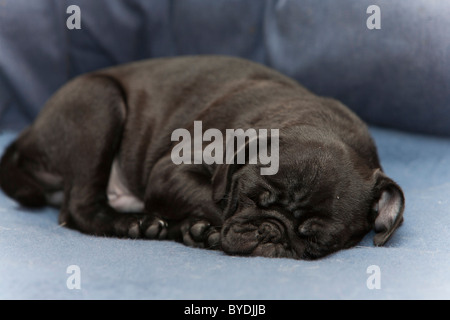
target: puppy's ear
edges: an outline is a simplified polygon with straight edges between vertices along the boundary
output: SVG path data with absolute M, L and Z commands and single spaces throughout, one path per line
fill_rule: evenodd
M 232 181 L 232 176 L 237 170 L 238 164 L 219 164 L 216 168 L 212 178 L 212 188 L 213 192 L 212 195 L 214 203 L 218 203 L 225 199 L 230 190 Z
M 376 199 L 374 205 L 375 216 L 374 227 L 376 234 L 373 241 L 375 246 L 381 246 L 385 244 L 403 221 L 403 213 L 405 206 L 405 201 L 402 189 L 392 180 L 384 174 L 381 170 L 377 170 L 374 175 L 376 180 L 375 191 Z
M 236 187 L 237 183 L 236 179 L 233 179 L 235 173 L 247 163 L 249 163 L 249 157 L 248 150 L 250 142 L 247 140 L 245 144 L 238 149 L 232 156 L 231 158 L 227 158 L 224 164 L 217 165 L 212 177 L 212 197 L 214 202 L 216 203 L 227 212 L 230 212 L 230 207 L 236 206 L 237 200 Z
M 244 165 L 234 164 L 222 164 L 217 167 L 215 172 L 212 178 L 212 193 L 213 201 L 219 205 L 219 207 L 223 209 L 225 217 L 229 216 L 236 211 L 237 207 L 238 199 L 238 190 L 237 186 L 238 182 L 236 178 L 234 177 L 234 173 Z

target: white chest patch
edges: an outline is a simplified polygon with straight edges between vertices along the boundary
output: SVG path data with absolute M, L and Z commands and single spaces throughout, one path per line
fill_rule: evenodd
M 110 206 L 118 211 L 123 212 L 143 212 L 144 208 L 143 202 L 131 193 L 126 186 L 125 179 L 121 170 L 117 159 L 114 159 L 110 175 L 107 189 L 107 193 L 108 199 Z

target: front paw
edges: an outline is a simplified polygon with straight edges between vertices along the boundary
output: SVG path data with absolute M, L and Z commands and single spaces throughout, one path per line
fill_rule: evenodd
M 219 249 L 220 245 L 220 230 L 212 225 L 206 220 L 191 220 L 187 219 L 181 226 L 181 231 L 183 243 L 188 246 L 200 248 L 215 249 Z
M 168 225 L 165 221 L 155 217 L 147 216 L 142 217 L 136 217 L 133 222 L 129 222 L 127 235 L 131 238 L 138 238 L 157 239 L 161 240 L 166 238 Z

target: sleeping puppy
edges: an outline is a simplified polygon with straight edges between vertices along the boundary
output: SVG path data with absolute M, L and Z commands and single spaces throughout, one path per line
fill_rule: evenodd
M 54 205 L 60 208 L 59 223 L 85 233 L 102 236 L 176 240 L 191 246 L 221 249 L 228 254 L 303 259 L 314 259 L 357 244 L 370 230 L 375 229 L 374 245 L 383 245 L 403 221 L 404 197 L 401 188 L 382 171 L 375 147 L 364 122 L 338 101 L 316 96 L 291 79 L 271 69 L 243 59 L 217 56 L 184 57 L 152 59 L 102 70 L 77 77 L 61 88 L 47 103 L 34 123 L 7 148 L 0 163 L 0 184 L 5 193 L 27 207 Z M 237 161 L 238 150 L 231 154 L 232 161 L 174 161 L 174 149 L 180 150 L 181 138 L 174 137 L 174 132 L 181 129 L 195 136 L 198 122 L 204 130 L 213 129 L 224 134 L 229 129 L 263 129 L 272 132 L 266 149 L 279 161 L 271 174 L 261 174 L 267 163 L 250 162 L 250 137 L 246 138 L 243 147 L 245 161 Z M 205 151 L 207 144 L 196 142 L 192 150 L 194 155 Z M 216 160 L 226 156 L 216 149 L 211 154 Z

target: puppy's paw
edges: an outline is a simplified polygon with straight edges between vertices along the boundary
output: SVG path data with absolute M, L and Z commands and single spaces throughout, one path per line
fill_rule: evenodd
M 185 245 L 194 247 L 212 249 L 218 249 L 220 245 L 220 230 L 213 226 L 207 221 L 203 220 L 186 220 L 181 227 L 182 240 Z
M 149 216 L 141 216 L 136 218 L 129 222 L 127 236 L 130 238 L 138 238 L 157 239 L 161 240 L 166 238 L 168 225 L 165 221 L 155 217 Z

